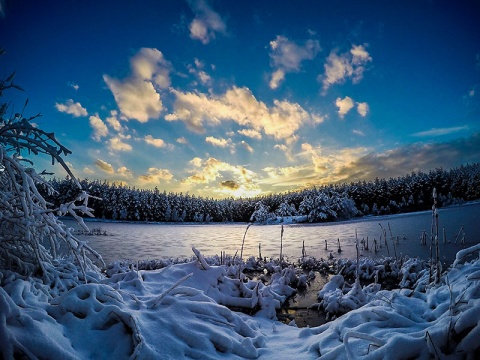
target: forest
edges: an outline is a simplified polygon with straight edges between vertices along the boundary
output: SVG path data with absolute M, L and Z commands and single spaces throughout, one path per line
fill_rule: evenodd
M 113 220 L 161 222 L 266 222 L 270 219 L 294 216 L 300 221 L 313 222 L 332 221 L 368 215 L 382 215 L 418 211 L 430 209 L 432 205 L 432 190 L 436 187 L 439 207 L 480 199 L 480 163 L 473 163 L 447 170 L 441 168 L 425 172 L 415 172 L 398 178 L 382 179 L 317 187 L 277 194 L 271 194 L 250 198 L 230 198 L 218 199 L 197 197 L 189 194 L 167 192 L 157 189 L 141 189 L 98 180 L 80 180 L 81 185 L 91 197 L 89 204 L 97 218 Z M 45 190 L 42 195 L 49 201 L 56 205 L 64 203 L 77 196 L 79 189 L 68 177 L 64 179 L 53 179 L 48 182 L 58 194 L 48 194 Z

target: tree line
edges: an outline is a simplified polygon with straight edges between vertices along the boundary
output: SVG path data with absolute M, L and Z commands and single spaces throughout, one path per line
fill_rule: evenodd
M 480 163 L 473 163 L 447 170 L 441 168 L 425 172 L 415 172 L 401 177 L 323 186 L 276 194 L 271 194 L 249 198 L 230 198 L 218 199 L 199 197 L 194 195 L 161 191 L 157 188 L 153 189 L 141 189 L 98 180 L 79 180 L 82 187 L 91 197 L 89 206 L 94 209 L 96 218 L 116 220 L 164 222 L 247 222 L 251 221 L 264 222 L 273 217 L 295 216 L 302 221 L 314 222 L 329 221 L 367 215 L 382 215 L 417 211 L 431 209 L 433 188 L 437 189 L 439 207 L 480 199 Z M 43 193 L 45 199 L 55 204 L 60 204 L 76 197 L 79 190 L 68 177 L 64 179 L 52 179 L 49 183 L 58 194 Z

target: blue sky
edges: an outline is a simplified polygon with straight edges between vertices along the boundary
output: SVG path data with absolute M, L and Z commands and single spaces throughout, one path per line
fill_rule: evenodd
M 16 112 L 29 97 L 26 115 L 43 114 L 35 121 L 43 130 L 54 131 L 58 139 L 74 153 L 66 158 L 78 178 L 107 180 L 143 188 L 154 188 L 211 197 L 246 196 L 300 189 L 308 186 L 402 176 L 413 171 L 427 171 L 438 167 L 449 168 L 480 160 L 480 1 L 474 1 L 205 1 L 85 1 L 68 0 L 54 3 L 35 1 L 0 1 L 0 45 L 8 51 L 0 60 L 2 76 L 16 70 L 16 81 L 26 91 L 5 93 L 4 100 L 11 100 Z M 37 158 L 35 166 L 51 170 L 48 159 Z M 66 174 L 55 167 L 58 178 Z

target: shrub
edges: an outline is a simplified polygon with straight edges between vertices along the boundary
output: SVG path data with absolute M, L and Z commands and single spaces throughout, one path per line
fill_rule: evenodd
M 53 133 L 45 132 L 32 124 L 32 120 L 40 116 L 40 114 L 27 118 L 22 115 L 29 100 L 27 100 L 22 112 L 8 115 L 10 106 L 6 103 L 0 103 L 0 269 L 12 270 L 25 275 L 39 275 L 52 280 L 58 260 L 67 258 L 79 265 L 85 278 L 85 271 L 94 267 L 92 260 L 88 256 L 101 260 L 101 256 L 86 244 L 75 237 L 71 232 L 55 215 L 71 214 L 86 229 L 84 222 L 76 212 L 92 216 L 88 203 L 89 195 L 80 189 L 81 187 L 62 157 L 72 153 L 58 142 Z M 45 172 L 38 174 L 33 168 L 33 162 L 24 157 L 25 154 L 32 155 L 44 154 L 52 158 L 52 164 L 58 162 L 78 188 L 78 196 L 74 200 L 55 208 L 43 198 L 37 189 L 41 186 L 51 193 L 55 191 L 44 178 Z M 0 98 L 5 90 L 12 89 L 23 90 L 13 82 L 14 74 L 0 80 Z M 0 49 L 0 56 L 4 54 L 4 50 Z

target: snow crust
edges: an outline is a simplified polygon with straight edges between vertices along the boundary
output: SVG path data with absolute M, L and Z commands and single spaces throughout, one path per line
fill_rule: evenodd
M 234 276 L 239 273 L 235 265 L 210 265 L 200 252 L 195 251 L 196 259 L 187 263 L 171 264 L 159 270 L 139 270 L 120 266 L 108 277 L 90 276 L 87 281 L 71 268 L 50 284 L 9 271 L 0 272 L 0 348 L 3 358 L 100 359 L 278 359 L 282 358 L 309 359 L 397 359 L 417 358 L 474 359 L 480 357 L 480 259 L 462 263 L 467 253 L 476 252 L 480 249 L 476 246 L 457 255 L 456 265 L 444 273 L 439 284 L 428 282 L 428 271 L 416 271 L 414 259 L 395 270 L 402 283 L 410 282 L 411 287 L 392 291 L 382 290 L 377 282 L 363 287 L 358 279 L 350 287 L 345 280 L 352 265 L 346 260 L 341 274 L 335 275 L 319 293 L 319 300 L 337 316 L 335 320 L 314 328 L 298 328 L 293 321 L 290 326 L 276 320 L 276 309 L 295 290 L 290 286 L 297 277 L 293 268 L 274 268 L 268 284 Z M 363 277 L 372 276 L 382 270 L 382 265 L 364 264 Z M 310 275 L 299 281 L 308 282 Z

